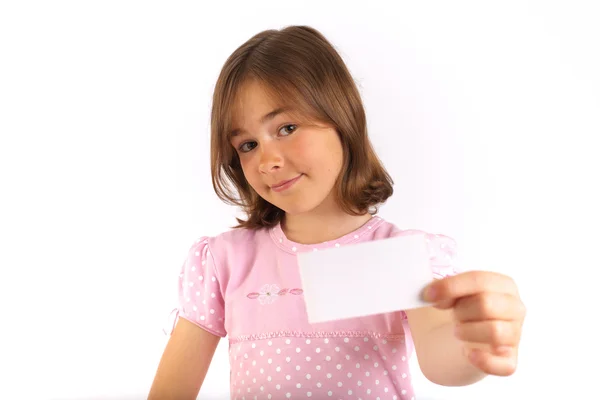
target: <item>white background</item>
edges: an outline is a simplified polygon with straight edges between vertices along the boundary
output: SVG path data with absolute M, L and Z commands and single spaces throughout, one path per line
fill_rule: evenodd
M 564 398 L 591 398 L 597 391 L 597 284 L 599 237 L 600 44 L 599 14 L 592 2 L 504 1 L 500 2 L 305 2 L 258 1 L 241 3 L 93 1 L 51 2 L 3 1 L 0 10 L 0 399 L 145 399 L 167 339 L 162 330 L 176 301 L 178 273 L 189 247 L 199 235 L 214 235 L 234 224 L 235 210 L 220 203 L 211 189 L 209 169 L 209 101 L 220 66 L 235 48 L 260 30 L 307 23 L 322 31 L 338 48 L 358 82 L 364 98 L 372 141 L 395 181 L 395 194 L 380 214 L 402 228 L 418 228 L 454 236 L 460 244 L 463 268 L 496 270 L 515 277 L 528 310 L 517 373 L 507 378 L 491 378 L 470 387 L 449 388 L 432 385 L 415 371 L 418 399 L 528 399 L 555 395 Z M 221 342 L 199 398 L 220 399 L 228 397 L 227 341 Z

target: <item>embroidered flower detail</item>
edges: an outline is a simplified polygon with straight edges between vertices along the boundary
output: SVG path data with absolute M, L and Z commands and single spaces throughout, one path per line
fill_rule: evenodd
M 261 289 L 258 297 L 260 304 L 271 304 L 279 294 L 280 289 L 277 285 L 273 285 L 265 284 Z
M 259 292 L 253 292 L 248 294 L 247 297 L 250 299 L 258 299 L 261 305 L 272 304 L 275 300 L 276 297 L 281 296 L 288 294 L 297 295 L 301 295 L 303 292 L 303 290 L 298 288 L 290 289 L 280 289 L 278 285 L 274 284 L 266 284 L 261 288 Z

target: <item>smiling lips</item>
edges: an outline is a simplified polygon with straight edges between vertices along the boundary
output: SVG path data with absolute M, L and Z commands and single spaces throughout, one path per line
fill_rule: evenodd
M 296 177 L 292 179 L 283 181 L 280 182 L 275 185 L 271 186 L 271 189 L 276 192 L 281 192 L 289 188 L 295 184 L 302 176 L 302 174 L 301 174 Z

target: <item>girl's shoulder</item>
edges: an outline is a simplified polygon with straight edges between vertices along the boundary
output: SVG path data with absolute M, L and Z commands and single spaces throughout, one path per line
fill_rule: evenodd
M 388 238 L 415 235 L 423 237 L 427 248 L 431 265 L 434 270 L 436 277 L 457 274 L 460 270 L 458 265 L 460 262 L 457 242 L 453 237 L 443 233 L 413 228 L 401 228 L 391 222 L 383 221 L 378 229 L 380 238 Z
M 215 236 L 209 238 L 209 243 L 213 246 L 217 247 L 220 249 L 229 249 L 237 251 L 241 251 L 245 248 L 253 248 L 262 243 L 269 238 L 269 229 L 265 228 L 259 229 L 237 228 L 233 228 L 231 229 L 220 233 Z
M 261 229 L 233 228 L 214 235 L 202 235 L 197 237 L 192 244 L 189 251 L 192 253 L 202 251 L 206 251 L 216 257 L 227 257 L 228 254 L 234 254 L 239 255 L 253 251 L 265 243 L 266 240 L 270 240 L 269 230 L 265 228 Z
M 377 228 L 377 236 L 382 237 L 380 238 L 386 237 L 390 238 L 394 237 L 416 235 L 422 235 L 427 242 L 443 243 L 451 247 L 455 247 L 456 244 L 454 239 L 450 236 L 437 232 L 428 231 L 414 228 L 402 228 L 395 224 L 386 220 L 379 218 L 381 222 Z

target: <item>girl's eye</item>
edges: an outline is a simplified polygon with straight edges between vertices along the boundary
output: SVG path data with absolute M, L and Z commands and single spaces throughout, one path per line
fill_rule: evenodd
M 239 148 L 240 151 L 245 153 L 250 151 L 257 146 L 256 142 L 250 142 L 246 142 L 242 144 Z
M 239 152 L 246 153 L 252 151 L 258 145 L 256 141 L 249 141 L 242 143 L 238 148 Z M 288 136 L 292 134 L 297 129 L 297 125 L 292 124 L 288 124 L 283 126 L 279 129 L 279 135 L 284 136 Z
M 283 126 L 279 131 L 279 132 L 282 136 L 286 136 L 292 134 L 297 128 L 297 126 L 292 124 L 290 124 Z

